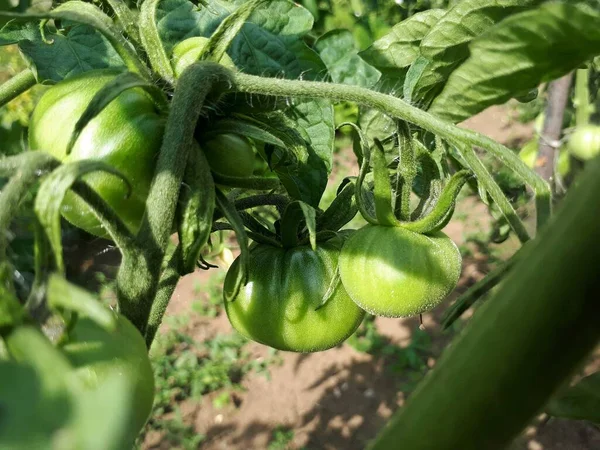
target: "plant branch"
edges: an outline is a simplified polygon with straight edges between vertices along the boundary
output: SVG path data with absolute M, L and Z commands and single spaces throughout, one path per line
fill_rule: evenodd
M 145 335 L 147 323 L 158 287 L 162 263 L 172 230 L 181 186 L 189 154 L 196 146 L 194 135 L 195 127 L 208 94 L 224 92 L 229 82 L 229 72 L 218 64 L 205 62 L 190 65 L 182 74 L 175 91 L 153 180 L 146 202 L 146 211 L 136 241 L 135 249 L 123 255 L 123 260 L 117 278 L 119 306 L 123 314 Z
M 0 86 L 0 108 L 35 85 L 37 82 L 33 73 L 30 69 L 25 69 Z
M 145 337 L 147 348 L 150 348 L 163 318 L 170 300 L 181 276 L 178 269 L 180 259 L 182 258 L 182 250 L 181 245 L 178 245 L 168 259 L 167 265 L 159 280 L 157 293 L 151 309 Z

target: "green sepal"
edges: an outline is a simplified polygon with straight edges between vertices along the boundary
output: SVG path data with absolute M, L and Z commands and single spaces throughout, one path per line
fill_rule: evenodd
M 316 210 L 306 203 L 301 201 L 294 201 L 287 205 L 282 216 L 281 223 L 281 240 L 284 247 L 288 248 L 292 248 L 298 245 L 299 240 L 298 238 L 301 232 L 300 225 L 304 224 L 308 230 L 309 240 L 312 250 L 316 249 Z
M 181 259 L 179 267 L 180 274 L 185 275 L 194 271 L 202 250 L 207 243 L 211 232 L 213 215 L 215 207 L 215 187 L 208 162 L 202 150 L 196 148 L 190 152 L 179 196 L 176 218 L 179 240 L 181 247 Z
M 462 170 L 453 175 L 442 192 L 438 201 L 432 211 L 423 218 L 412 222 L 401 222 L 400 225 L 408 230 L 423 234 L 432 233 L 441 230 L 450 220 L 454 210 L 457 196 L 467 180 L 473 176 L 471 172 L 466 170 Z
M 337 195 L 330 205 L 323 214 L 318 217 L 317 222 L 317 232 L 328 230 L 336 232 L 354 218 L 358 212 L 358 208 L 355 196 L 356 186 L 355 180 L 349 178 L 345 178 L 338 189 Z
M 60 209 L 64 198 L 68 190 L 77 182 L 79 178 L 88 173 L 98 171 L 103 171 L 114 175 L 126 184 L 130 193 L 131 187 L 129 183 L 121 173 L 111 166 L 99 160 L 83 160 L 60 166 L 44 179 L 34 202 L 34 209 L 37 216 L 44 229 L 53 251 L 56 267 L 59 273 L 65 273 L 62 250 L 60 219 Z M 116 222 L 120 220 L 113 211 L 113 218 Z M 80 187 L 86 187 L 95 194 L 88 185 L 84 184 Z M 127 229 L 121 224 L 122 231 Z M 105 205 L 106 210 L 110 210 L 109 206 Z
M 371 153 L 373 171 L 374 183 L 375 209 L 377 221 L 380 225 L 389 226 L 397 226 L 399 223 L 394 214 L 394 210 L 392 204 L 392 188 L 391 184 L 383 146 L 379 140 L 375 139 L 375 144 Z
M 117 324 L 116 315 L 109 309 L 96 297 L 85 290 L 76 286 L 69 282 L 61 276 L 54 274 L 49 277 L 48 283 L 47 296 L 48 306 L 52 308 L 74 312 L 81 316 L 89 318 L 106 330 L 111 332 L 115 329 Z
M 240 265 L 239 269 L 236 273 L 236 277 L 233 290 L 232 292 L 224 292 L 226 301 L 234 301 L 242 287 L 247 283 L 250 257 L 250 251 L 248 247 L 248 237 L 242 220 L 238 212 L 223 193 L 218 189 L 216 189 L 216 204 L 230 224 L 236 235 L 240 249 Z

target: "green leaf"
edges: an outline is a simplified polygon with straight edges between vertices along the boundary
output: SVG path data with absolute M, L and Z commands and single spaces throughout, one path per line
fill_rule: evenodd
M 268 161 L 271 168 L 277 175 L 291 197 L 305 202 L 314 207 L 318 207 L 319 202 L 327 184 L 327 175 L 328 171 L 323 160 L 307 142 L 300 133 L 302 130 L 296 127 L 297 123 L 290 119 L 284 114 L 280 112 L 274 112 L 269 114 L 256 115 L 254 122 L 258 126 L 277 138 L 284 143 L 285 147 L 274 147 L 270 152 L 262 154 L 263 158 Z M 310 116 L 305 120 L 310 120 Z
M 0 15 L 13 17 L 17 20 L 44 19 L 52 19 L 66 22 L 67 24 L 72 22 L 91 27 L 103 35 L 130 70 L 149 77 L 148 70 L 139 58 L 136 53 L 130 42 L 125 39 L 121 30 L 116 27 L 109 16 L 108 16 L 98 7 L 89 3 L 77 0 L 71 0 L 58 6 L 50 11 L 41 13 L 35 12 L 22 14 L 6 13 L 0 11 Z M 55 62 L 51 60 L 50 65 Z
M 398 78 L 402 78 L 407 69 L 419 55 L 419 44 L 429 31 L 442 17 L 446 12 L 441 9 L 432 9 L 414 15 L 407 19 L 397 24 L 391 29 L 389 33 L 376 41 L 368 48 L 359 54 L 362 58 L 376 68 Z
M 600 424 L 600 370 L 584 378 L 574 385 L 560 392 L 550 400 L 545 409 L 547 413 L 553 416 L 571 419 L 582 420 L 588 420 Z
M 304 43 L 302 37 L 312 29 L 313 18 L 309 11 L 289 1 L 283 0 L 274 0 L 265 7 L 255 10 L 238 34 L 229 46 L 228 53 L 241 71 L 256 75 L 297 79 L 320 80 L 327 69 L 318 55 Z M 287 104 L 285 114 L 293 121 L 295 130 L 301 135 L 324 163 L 325 170 L 322 176 L 326 178 L 332 167 L 334 128 L 333 107 L 328 100 L 297 99 Z M 229 12 L 222 1 L 211 2 L 211 8 L 203 10 L 200 26 L 200 35 L 209 36 Z M 320 197 L 322 194 L 320 182 L 310 197 Z M 308 200 L 302 199 L 310 204 L 314 204 L 313 199 Z
M 455 122 L 463 120 L 481 111 L 490 105 L 503 103 L 518 93 L 564 75 L 600 52 L 600 29 L 596 25 L 600 20 L 600 14 L 586 6 L 551 2 L 533 10 L 514 15 L 503 21 L 473 41 L 469 48 L 471 55 L 460 67 L 453 72 L 443 90 L 433 103 L 430 112 Z
M 428 107 L 431 102 L 441 90 L 448 77 L 456 67 L 469 57 L 469 45 L 472 40 L 509 15 L 522 11 L 528 7 L 541 2 L 537 0 L 465 0 L 458 3 L 445 14 L 432 28 L 422 41 L 420 45 L 420 55 L 426 60 L 419 63 L 422 67 L 426 64 L 426 70 L 421 70 L 421 74 L 412 91 L 411 100 Z M 410 72 L 415 70 L 412 66 Z
M 67 28 L 66 32 L 59 34 L 47 32 L 44 41 L 38 27 L 30 23 L 20 26 L 12 22 L 0 31 L 0 45 L 18 43 L 20 49 L 33 66 L 37 78 L 39 82 L 49 81 L 56 82 L 80 73 L 95 69 L 116 68 L 124 70 L 125 66 L 122 60 L 104 36 L 89 26 L 76 24 Z
M 59 275 L 52 275 L 49 279 L 47 293 L 48 305 L 53 308 L 59 308 L 75 312 L 84 317 L 88 317 L 108 331 L 113 330 L 116 326 L 116 318 L 115 314 L 102 304 L 100 300 L 85 290 L 78 287 L 70 283 Z
M 351 32 L 347 30 L 332 30 L 319 38 L 315 44 L 315 48 L 319 53 L 328 70 L 333 82 L 369 87 L 373 86 L 379 80 L 381 73 L 358 56 L 358 50 L 353 36 Z
M 104 162 L 99 160 L 89 159 L 62 165 L 45 178 L 41 185 L 35 200 L 34 209 L 37 216 L 44 229 L 53 251 L 57 269 L 60 274 L 64 272 L 60 226 L 60 210 L 63 199 L 67 192 L 79 178 L 88 173 L 96 171 L 103 171 L 113 175 L 121 180 L 129 186 L 128 181 L 115 169 Z

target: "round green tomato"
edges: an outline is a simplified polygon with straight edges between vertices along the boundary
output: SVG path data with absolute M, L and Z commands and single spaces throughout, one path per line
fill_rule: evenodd
M 69 341 L 63 347 L 64 353 L 70 361 L 85 388 L 92 390 L 113 374 L 126 378 L 133 388 L 132 394 L 134 409 L 134 414 L 127 428 L 130 432 L 130 440 L 132 445 L 151 413 L 154 399 L 154 380 L 153 371 L 144 339 L 136 328 L 123 316 L 119 316 L 116 329 L 112 333 L 106 330 L 88 318 L 79 318 L 69 334 Z
M 157 156 L 161 146 L 165 121 L 158 113 L 152 100 L 142 89 L 136 88 L 124 91 L 87 125 L 80 134 L 71 152 L 67 156 L 67 147 L 75 125 L 96 93 L 119 72 L 99 70 L 85 73 L 60 82 L 45 92 L 37 104 L 30 121 L 29 138 L 29 148 L 47 152 L 65 163 L 81 160 L 94 159 L 102 160 L 122 173 L 131 185 L 132 191 L 129 197 L 126 184 L 116 176 L 103 172 L 97 172 L 86 175 L 83 179 L 113 208 L 132 232 L 138 231 L 145 208 L 145 202 L 154 173 Z M 92 211 L 83 200 L 70 191 L 66 196 L 61 210 L 64 217 L 74 225 L 96 235 L 105 237 L 106 233 Z
M 588 124 L 577 128 L 570 137 L 567 145 L 570 152 L 573 156 L 583 161 L 587 161 L 592 159 L 600 153 L 600 126 Z
M 256 245 L 251 251 L 248 282 L 233 301 L 225 301 L 226 312 L 233 327 L 246 337 L 280 350 L 303 352 L 321 351 L 334 347 L 350 336 L 362 322 L 364 312 L 350 298 L 339 281 L 330 299 L 320 308 L 321 302 L 331 283 L 336 269 L 341 243 L 334 240 L 318 244 L 316 252 L 307 246 L 285 249 L 267 245 Z M 240 268 L 238 257 L 228 271 L 224 284 L 224 294 L 231 294 L 236 275 Z
M 212 170 L 217 173 L 222 175 L 234 177 L 249 177 L 253 175 L 255 164 L 255 158 L 254 151 L 250 143 L 244 138 L 236 134 L 227 133 L 219 135 L 204 143 L 203 147 L 207 159 Z
M 188 66 L 193 63 L 197 62 L 209 41 L 209 39 L 205 37 L 191 37 L 179 43 L 174 47 L 173 52 L 172 63 L 175 75 L 178 78 Z M 228 68 L 235 70 L 237 69 L 234 62 L 227 53 L 224 53 L 219 62 L 221 64 Z
M 343 285 L 350 296 L 361 308 L 374 315 L 390 317 L 404 317 L 416 315 L 430 310 L 436 306 L 456 287 L 461 271 L 461 255 L 454 242 L 441 232 L 423 235 L 398 227 L 367 225 L 351 236 L 345 244 L 340 254 L 339 269 Z

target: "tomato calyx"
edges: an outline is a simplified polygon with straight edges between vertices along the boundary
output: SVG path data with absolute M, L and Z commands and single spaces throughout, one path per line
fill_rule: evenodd
M 447 182 L 440 194 L 425 199 L 412 213 L 409 208 L 410 194 L 416 172 L 416 164 L 418 159 L 425 159 L 428 164 L 422 164 L 423 170 L 427 172 L 425 179 L 428 186 L 427 191 L 432 193 L 431 184 L 435 181 L 441 182 L 441 174 L 440 169 L 427 150 L 419 147 L 413 147 L 412 138 L 404 139 L 404 146 L 401 158 L 409 154 L 406 168 L 399 164 L 396 175 L 397 184 L 395 197 L 393 190 L 382 144 L 376 138 L 374 147 L 370 149 L 366 141 L 362 141 L 363 158 L 358 179 L 356 185 L 355 195 L 358 207 L 364 218 L 371 224 L 394 227 L 401 227 L 411 231 L 423 234 L 433 233 L 442 229 L 450 220 L 454 211 L 457 196 L 465 183 L 473 177 L 472 172 L 465 170 L 461 170 L 455 173 Z M 369 208 L 365 203 L 364 185 L 367 175 L 371 170 L 372 165 L 374 208 Z M 424 211 L 425 200 L 432 204 Z M 371 214 L 370 209 L 375 210 L 375 216 Z M 361 141 L 365 138 L 360 135 Z M 401 217 L 397 218 L 398 212 Z

